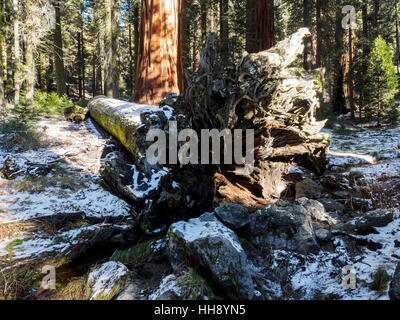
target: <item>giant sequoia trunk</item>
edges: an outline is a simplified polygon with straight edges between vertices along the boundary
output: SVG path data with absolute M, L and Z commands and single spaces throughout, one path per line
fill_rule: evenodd
M 135 89 L 130 101 L 141 103 L 154 105 L 159 103 L 166 94 L 171 93 L 175 93 L 179 94 L 183 89 L 183 72 L 181 58 L 181 0 L 143 0 L 140 29 L 138 61 L 135 84 Z
M 240 204 L 251 210 L 255 210 L 277 201 L 290 183 L 288 176 L 290 165 L 303 166 L 318 174 L 324 170 L 326 152 L 329 145 L 329 136 L 319 133 L 325 122 L 316 122 L 314 116 L 318 104 L 317 93 L 321 86 L 317 73 L 307 72 L 302 67 L 303 39 L 310 34 L 306 28 L 301 30 L 269 50 L 245 56 L 234 68 L 223 68 L 217 55 L 218 40 L 215 34 L 210 34 L 206 46 L 201 53 L 199 70 L 194 75 L 184 91 L 179 97 L 169 96 L 160 103 L 160 108 L 126 103 L 100 97 L 93 100 L 89 104 L 92 117 L 113 134 L 131 151 L 135 159 L 133 169 L 121 170 L 115 161 L 107 166 L 103 174 L 104 181 L 135 204 L 135 209 L 143 230 L 148 230 L 149 221 L 161 223 L 193 216 L 210 209 L 215 202 L 221 203 L 232 202 Z M 199 133 L 204 129 L 254 129 L 253 151 L 255 157 L 254 170 L 243 175 L 234 175 L 235 170 L 245 168 L 245 163 L 218 165 L 195 164 L 183 165 L 149 165 L 144 154 L 152 142 L 146 142 L 145 137 L 151 128 L 163 129 L 169 140 L 174 137 L 168 120 L 177 121 L 178 131 L 190 127 Z M 225 156 L 222 149 L 221 160 Z
M 275 32 L 274 27 L 274 0 L 248 0 L 247 5 L 247 27 L 246 50 L 247 52 L 252 53 L 259 52 L 271 48 L 274 44 L 274 36 Z

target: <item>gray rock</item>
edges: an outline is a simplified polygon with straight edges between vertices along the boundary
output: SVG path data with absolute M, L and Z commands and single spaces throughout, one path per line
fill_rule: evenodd
M 239 229 L 249 223 L 250 218 L 249 213 L 247 209 L 237 204 L 229 203 L 230 204 L 225 204 L 219 207 L 214 210 L 215 215 L 221 220 L 224 224 L 233 229 Z
M 318 199 L 318 201 L 323 204 L 326 211 L 327 212 L 335 212 L 340 214 L 344 212 L 345 206 L 341 203 L 333 199 L 326 198 L 325 198 Z
M 373 232 L 375 227 L 384 227 L 393 221 L 393 212 L 382 210 L 378 210 L 376 211 L 370 212 L 361 217 L 356 218 L 339 227 L 339 229 L 343 230 L 350 233 L 367 234 Z
M 329 230 L 325 229 L 319 229 L 315 231 L 316 238 L 322 241 L 327 241 L 331 240 L 332 236 Z
M 213 298 L 214 294 L 209 286 L 205 280 L 200 276 L 196 274 L 189 272 L 185 271 L 179 274 L 171 274 L 163 278 L 160 284 L 158 289 L 156 290 L 149 296 L 149 300 L 201 300 Z
M 88 110 L 79 106 L 75 105 L 76 106 L 69 107 L 64 109 L 64 115 L 67 121 L 69 121 L 79 123 L 85 120 Z
M 188 222 L 182 221 L 172 224 L 168 233 L 168 253 L 171 264 L 174 270 L 181 270 L 185 262 L 189 261 L 209 271 L 212 277 L 225 291 L 228 297 L 232 298 L 247 299 L 252 299 L 254 292 L 254 285 L 248 265 L 247 257 L 235 233 L 222 224 L 216 217 L 212 218 L 212 215 L 206 214 L 207 216 L 189 220 Z
M 355 210 L 366 211 L 370 210 L 372 208 L 371 203 L 369 199 L 358 198 L 356 197 L 352 197 L 351 199 L 347 200 L 346 204 Z
M 305 179 L 305 180 L 298 182 L 295 187 L 296 191 L 296 199 L 305 197 L 311 199 L 317 199 L 321 198 L 324 192 L 324 190 L 323 186 L 319 183 L 311 179 Z
M 277 203 L 266 207 L 258 211 L 251 216 L 249 227 L 249 240 L 255 245 L 270 246 L 279 249 L 291 250 L 306 254 L 312 252 L 318 252 L 319 246 L 313 236 L 313 230 L 311 214 L 301 205 L 294 203 L 289 203 L 282 201 L 278 201 Z
M 143 297 L 140 296 L 140 290 L 139 286 L 134 283 L 129 283 L 119 294 L 115 299 L 116 300 L 138 300 Z
M 391 300 L 400 300 L 400 263 L 398 263 L 392 280 L 390 286 L 389 292 L 389 296 Z
M 89 295 L 91 300 L 111 300 L 120 293 L 120 287 L 124 287 L 126 280 L 129 276 L 129 269 L 123 264 L 121 262 L 109 261 L 95 267 L 91 270 L 88 276 L 87 281 L 87 287 L 89 290 Z
M 0 177 L 2 177 L 9 180 L 13 180 L 21 176 L 27 175 L 35 177 L 44 176 L 48 174 L 52 169 L 57 161 L 57 159 L 55 159 L 46 163 L 34 163 L 29 161 L 25 159 L 13 159 L 9 156 L 4 162 L 3 166 L 0 169 Z
M 320 222 L 326 220 L 325 213 L 325 209 L 323 204 L 315 200 L 311 200 L 306 198 L 298 198 L 296 202 L 304 207 L 315 221 Z

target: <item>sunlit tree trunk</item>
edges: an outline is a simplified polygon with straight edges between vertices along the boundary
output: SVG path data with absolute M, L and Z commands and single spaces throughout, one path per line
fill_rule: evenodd
M 130 101 L 135 102 L 155 105 L 159 103 L 166 94 L 171 93 L 175 93 L 179 94 L 183 89 L 182 49 L 181 44 L 182 31 L 181 28 L 181 0 L 143 0 L 140 27 L 140 33 L 138 62 L 136 76 L 135 89 Z
M 26 82 L 26 102 L 29 108 L 33 108 L 34 98 L 34 92 L 36 81 L 36 66 L 35 62 L 34 55 L 38 46 L 40 42 L 40 26 L 38 22 L 39 18 L 37 15 L 38 9 L 36 1 L 28 0 L 24 4 L 24 25 L 26 30 L 24 35 L 25 51 L 25 70 L 24 74 Z
M 14 17 L 13 15 L 14 23 L 13 21 L 14 37 L 14 93 L 14 105 L 18 105 L 20 101 L 20 95 L 21 75 L 20 46 L 20 40 L 19 23 L 20 25 L 19 16 L 19 5 L 18 0 L 13 0 L 13 11 Z
M 105 96 L 117 98 L 119 97 L 119 78 L 118 55 L 118 48 L 119 26 L 119 1 L 113 0 L 105 0 L 105 8 L 106 12 L 105 19 Z
M 274 0 L 248 0 L 247 5 L 247 29 L 246 48 L 246 52 L 253 53 L 266 50 L 270 48 L 274 45 L 274 38 L 275 34 L 274 23 Z
M 55 70 L 57 90 L 57 94 L 60 96 L 67 94 L 66 78 L 63 55 L 63 48 L 61 28 L 61 15 L 60 8 L 61 2 L 58 0 L 54 0 L 55 13 L 56 19 L 56 23 L 53 38 L 54 36 L 54 54 Z
M 139 44 L 139 31 L 140 11 L 140 0 L 132 0 L 134 1 L 133 5 L 134 23 L 133 22 L 134 30 L 134 62 L 135 72 L 136 70 L 137 62 L 138 58 Z
M 208 35 L 207 32 L 207 26 L 208 6 L 208 0 L 199 0 L 200 8 L 200 20 L 201 42 L 201 46 L 204 46 Z M 199 30 L 197 28 L 197 34 Z
M 77 32 L 77 49 L 78 53 L 77 58 L 77 64 L 78 82 L 79 98 L 83 98 L 85 95 L 85 66 L 84 33 L 83 10 L 83 3 L 81 3 L 77 17 L 77 18 L 79 22 L 79 29 Z
M 133 88 L 134 66 L 134 51 L 133 46 L 134 48 L 133 39 L 133 30 L 132 25 L 134 17 L 133 6 L 133 0 L 127 0 L 128 10 L 127 16 L 128 34 L 128 58 L 129 64 L 128 68 L 129 72 L 128 77 L 128 81 L 127 85 L 129 93 L 132 94 Z
M 97 63 L 96 80 L 96 84 L 97 92 L 96 93 L 100 95 L 104 94 L 104 79 L 103 74 L 104 76 L 103 67 L 104 46 L 104 42 L 100 40 L 100 35 L 98 35 L 97 38 L 97 43 L 96 47 L 97 55 Z

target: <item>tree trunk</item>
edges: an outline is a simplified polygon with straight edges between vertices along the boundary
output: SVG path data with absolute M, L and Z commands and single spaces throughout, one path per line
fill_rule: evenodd
M 104 75 L 103 68 L 104 62 L 103 64 L 104 54 L 104 41 L 101 41 L 100 36 L 98 33 L 97 38 L 96 50 L 97 52 L 96 63 L 97 67 L 96 76 L 96 86 L 97 90 L 96 95 L 100 95 L 104 94 Z
M 204 0 L 199 0 L 200 6 L 200 26 L 201 38 L 200 47 L 203 47 L 206 41 L 207 37 L 207 26 L 208 6 L 208 1 Z M 196 32 L 196 34 L 199 30 L 197 27 Z
M 250 53 L 254 53 L 266 50 L 270 48 L 274 45 L 274 38 L 275 34 L 274 23 L 274 0 L 247 0 L 247 22 L 246 51 Z
M 316 20 L 317 36 L 317 40 L 316 61 L 316 67 L 319 68 L 322 66 L 323 47 L 322 44 L 322 11 L 322 0 L 316 0 Z
M 349 98 L 348 96 L 349 102 L 349 107 L 351 115 L 351 119 L 355 119 L 355 115 L 354 94 L 354 79 L 353 75 L 354 73 L 353 69 L 354 53 L 354 31 L 351 27 L 348 31 L 349 45 L 348 43 L 349 48 L 348 52 L 349 56 L 349 69 L 348 80 Z
M 96 69 L 97 67 L 96 62 L 95 51 L 93 51 L 92 62 L 92 96 L 94 97 L 96 96 L 97 88 L 97 80 Z
M 313 59 L 314 57 L 312 36 L 308 36 L 310 37 L 305 38 L 304 43 L 305 47 L 304 54 L 304 68 L 307 70 L 311 70 L 313 67 L 314 63 Z M 303 25 L 311 31 L 312 27 L 312 6 L 313 8 L 312 0 L 303 0 Z
M 77 37 L 77 49 L 78 53 L 77 57 L 78 79 L 78 85 L 79 99 L 82 99 L 83 95 L 82 80 L 82 71 L 81 73 L 82 65 L 82 61 L 81 42 L 81 32 L 78 32 Z
M 398 3 L 397 1 L 395 5 L 396 15 L 396 47 L 397 63 L 397 73 L 400 74 L 400 41 L 399 26 L 399 22 L 398 7 Z
M 229 60 L 229 22 L 228 17 L 229 1 L 227 0 L 219 0 L 220 4 L 220 56 L 223 63 L 223 65 L 227 65 Z
M 41 91 L 46 92 L 47 90 L 46 75 L 46 71 L 45 67 L 43 63 L 43 58 L 41 53 L 39 50 L 38 54 L 37 71 L 38 82 Z
M 134 93 L 130 101 L 147 104 L 158 104 L 164 97 L 167 93 L 175 93 L 179 94 L 183 89 L 182 49 L 181 38 L 182 34 L 181 25 L 181 0 L 168 0 L 164 1 L 158 0 L 143 0 L 140 27 L 140 32 L 139 51 Z
M 63 55 L 63 48 L 61 28 L 61 18 L 60 5 L 61 5 L 59 0 L 55 0 L 54 3 L 55 10 L 56 22 L 54 33 L 54 55 L 55 69 L 57 90 L 57 94 L 60 96 L 67 95 L 66 78 Z
M 127 86 L 129 94 L 131 95 L 133 90 L 134 65 L 134 61 L 133 40 L 133 34 L 132 30 L 133 16 L 133 9 L 132 0 L 128 0 L 127 2 L 128 8 L 127 18 L 128 30 L 128 64 L 129 62 L 128 71 L 129 69 L 128 78 L 128 82 Z
M 0 31 L 1 29 L 0 36 L 0 107 L 3 105 L 4 101 L 5 94 L 4 87 L 4 70 L 5 72 L 4 64 L 3 49 L 4 45 L 3 38 L 3 24 L 4 8 L 4 4 L 5 6 L 4 0 L 0 0 Z
M 374 0 L 373 5 L 373 27 L 373 41 L 380 33 L 380 29 L 379 31 L 380 25 L 380 1 L 382 0 Z
M 369 40 L 370 35 L 369 34 L 368 11 L 368 0 L 363 0 L 362 7 L 362 33 L 363 37 L 362 46 L 362 62 L 361 71 L 362 75 L 367 69 L 368 57 L 370 51 Z M 361 87 L 359 91 L 360 98 L 359 99 L 359 120 L 361 121 L 362 120 L 362 116 L 364 103 L 364 92 L 363 83 L 361 83 Z M 360 83 L 363 79 L 359 79 Z
M 106 0 L 105 3 L 106 14 L 105 17 L 105 45 L 104 43 L 105 51 L 105 96 L 117 98 L 119 97 L 119 85 L 118 50 L 119 22 L 119 2 L 115 0 Z
M 333 72 L 334 70 L 333 89 L 333 100 L 332 98 L 333 111 L 339 114 L 343 114 L 347 113 L 347 111 L 344 94 L 344 67 L 342 61 L 343 44 L 344 34 L 344 30 L 342 27 L 342 22 L 343 16 L 341 10 L 342 3 L 340 0 L 337 4 L 337 10 L 335 16 L 335 36 L 334 65 Z
M 21 67 L 20 54 L 19 19 L 19 7 L 18 0 L 13 0 L 13 6 L 14 22 L 13 26 L 14 28 L 14 93 L 14 105 L 18 105 L 20 101 L 20 96 L 21 74 Z
M 35 71 L 35 66 L 33 53 L 34 49 L 33 36 L 31 33 L 27 38 L 26 45 L 26 50 L 25 54 L 27 71 L 26 78 L 26 101 L 28 106 L 31 107 L 33 106 L 34 98 L 34 90 L 36 74 Z
M 134 0 L 134 8 L 133 6 L 134 14 L 134 62 L 133 60 L 135 71 L 136 73 L 136 70 L 138 61 L 139 43 L 139 35 L 140 7 L 140 1 L 138 0 Z M 133 80 L 135 78 L 134 74 L 133 76 Z
M 86 72 L 85 55 L 86 55 L 85 50 L 85 46 L 84 35 L 83 26 L 82 24 L 81 39 L 81 51 L 82 56 L 81 65 L 81 70 L 82 88 L 82 95 L 84 100 L 85 98 L 86 93 L 85 90 L 85 76 Z

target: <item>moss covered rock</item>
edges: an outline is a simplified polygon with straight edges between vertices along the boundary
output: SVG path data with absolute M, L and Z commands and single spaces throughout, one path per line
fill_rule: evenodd
M 192 263 L 208 272 L 212 278 L 219 286 L 223 288 L 225 293 L 229 298 L 252 299 L 254 294 L 254 285 L 246 255 L 235 233 L 222 224 L 213 214 L 207 213 L 198 218 L 192 219 L 187 222 L 182 221 L 171 225 L 168 235 L 168 253 L 172 267 L 177 271 L 186 263 Z
M 88 112 L 88 110 L 79 106 L 75 105 L 76 106 L 69 107 L 65 109 L 64 110 L 64 115 L 67 121 L 69 121 L 79 123 L 84 121 Z

